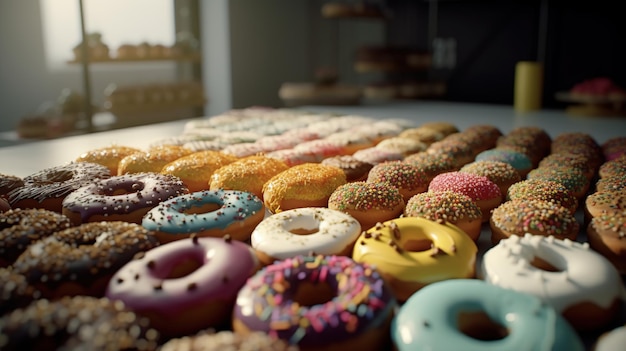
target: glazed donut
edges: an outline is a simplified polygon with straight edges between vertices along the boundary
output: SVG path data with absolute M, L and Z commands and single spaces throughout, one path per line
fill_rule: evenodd
M 227 234 L 235 240 L 248 241 L 253 230 L 263 219 L 265 215 L 264 203 L 257 197 L 251 193 L 233 190 L 215 190 L 198 192 L 182 195 L 160 203 L 148 212 L 142 220 L 142 225 L 149 230 L 153 231 L 161 243 L 165 243 L 188 237 L 193 234 L 202 237 L 222 237 Z
M 475 161 L 483 161 L 487 160 L 504 162 L 513 166 L 519 173 L 521 178 L 525 179 L 528 173 L 532 170 L 534 166 L 530 158 L 526 154 L 508 149 L 502 149 L 494 148 L 496 149 L 491 149 L 481 152 L 475 157 Z
M 188 192 L 180 179 L 173 176 L 155 173 L 133 173 L 95 181 L 74 191 L 67 196 L 62 203 L 62 213 L 70 219 L 73 225 L 90 222 L 111 221 L 122 221 L 140 224 L 144 215 L 151 209 L 161 202 Z
M 152 147 L 146 151 L 143 151 L 126 156 L 119 161 L 117 175 L 121 175 L 129 173 L 137 173 L 150 172 L 159 173 L 165 165 L 181 157 L 191 154 L 194 151 L 178 145 L 162 145 Z
M 370 228 L 379 222 L 384 222 L 399 217 L 404 209 L 405 205 L 404 199 L 397 188 L 387 183 L 377 182 L 353 182 L 339 186 L 331 195 L 328 202 L 328 208 L 346 213 L 353 217 L 360 223 L 361 229 L 366 230 Z
M 7 351 L 42 350 L 127 350 L 148 351 L 157 349 L 160 339 L 160 334 L 155 330 L 147 326 L 147 320 L 138 316 L 120 303 L 104 298 L 97 298 L 84 296 L 66 297 L 56 301 L 51 301 L 44 299 L 38 300 L 26 307 L 0 317 L 0 337 L 2 349 Z
M 590 182 L 583 172 L 574 168 L 561 167 L 559 168 L 537 168 L 530 171 L 527 176 L 527 179 L 537 179 L 554 181 L 562 184 L 570 190 L 577 199 L 581 200 L 585 197 L 590 186 Z
M 287 164 L 280 160 L 260 155 L 246 157 L 224 166 L 216 170 L 211 177 L 209 188 L 211 190 L 216 190 L 220 189 L 246 191 L 252 193 L 262 200 L 263 196 L 262 190 L 264 184 L 274 176 L 288 169 Z
M 0 214 L 0 267 L 6 267 L 11 265 L 31 243 L 35 241 L 51 235 L 55 232 L 69 228 L 71 224 L 69 219 L 65 216 L 56 212 L 40 209 L 14 209 Z
M 221 326 L 226 323 L 234 305 L 237 292 L 258 268 L 258 261 L 249 245 L 229 238 L 193 237 L 168 243 L 148 251 L 139 258 L 129 262 L 118 270 L 108 284 L 106 295 L 109 299 L 121 301 L 136 313 L 149 318 L 152 326 L 165 336 L 174 337 L 193 334 L 204 328 Z
M 66 165 L 58 166 L 45 169 L 30 175 L 24 178 L 24 186 L 15 189 L 8 193 L 9 202 L 12 208 L 41 208 L 61 213 L 62 209 L 62 202 L 67 195 L 73 191 L 96 180 L 101 179 L 110 178 L 110 173 L 108 168 L 99 164 L 83 162 L 74 162 Z
M 491 240 L 493 244 L 497 244 L 501 240 L 513 236 L 524 236 L 527 232 L 533 235 L 546 236 L 553 236 L 560 239 L 566 239 L 575 240 L 578 235 L 580 226 L 573 214 L 566 208 L 558 204 L 542 200 L 517 199 L 505 202 L 494 210 L 489 223 L 491 230 Z
M 279 261 L 262 269 L 249 280 L 239 292 L 233 314 L 233 330 L 237 333 L 247 334 L 259 331 L 297 346 L 302 350 L 356 350 L 377 351 L 383 349 L 386 345 L 392 313 L 396 305 L 390 290 L 384 283 L 377 271 L 367 264 L 360 264 L 345 256 L 299 256 Z
M 238 160 L 238 157 L 218 151 L 208 150 L 193 153 L 179 158 L 167 164 L 162 168 L 161 173 L 179 177 L 191 193 L 199 191 L 209 190 L 212 175 L 217 170 L 222 167 Z
M 392 324 L 392 339 L 397 351 L 455 350 L 475 351 L 494 350 L 520 350 L 581 351 L 585 350 L 583 342 L 569 324 L 550 306 L 542 303 L 537 297 L 492 285 L 476 279 L 453 279 L 429 285 L 415 294 L 401 307 Z
M 578 199 L 573 195 L 569 189 L 562 184 L 554 181 L 537 179 L 526 179 L 512 185 L 507 192 L 507 200 L 541 200 L 550 202 L 564 207 L 569 210 L 574 215 L 579 205 Z
M 137 153 L 141 152 L 141 150 L 133 147 L 117 145 L 112 145 L 87 151 L 78 156 L 75 161 L 78 162 L 88 162 L 100 164 L 107 167 L 110 171 L 110 175 L 117 175 L 119 162 L 125 157 Z
M 339 186 L 344 184 L 348 181 L 343 171 L 336 167 L 314 163 L 307 163 L 294 166 L 278 174 L 265 183 L 263 187 L 263 198 L 266 208 L 273 213 L 275 213 L 295 208 L 310 207 L 327 207 L 328 203 L 328 199 L 334 190 Z
M 596 341 L 593 346 L 592 351 L 617 351 L 624 347 L 622 346 L 626 344 L 626 325 L 622 325 L 612 329 L 601 334 Z
M 446 279 L 474 277 L 477 247 L 473 240 L 458 227 L 448 224 L 440 224 L 421 217 L 403 217 L 382 223 L 362 233 L 354 246 L 353 259 L 357 262 L 375 265 L 382 276 L 390 285 L 398 301 L 405 301 L 411 295 L 427 284 Z
M 575 242 L 568 239 L 562 240 L 557 238 L 527 234 L 521 237 L 515 236 L 503 240 L 497 245 L 488 250 L 483 256 L 481 268 L 481 276 L 488 283 L 536 296 L 562 314 L 576 330 L 583 331 L 597 330 L 612 321 L 619 311 L 622 298 L 626 297 L 623 284 L 620 275 L 610 262 L 601 255 L 590 249 L 588 244 Z
M 89 223 L 59 231 L 48 237 L 32 243 L 17 259 L 13 265 L 14 272 L 24 275 L 29 283 L 42 292 L 42 297 L 53 299 L 65 296 L 85 295 L 99 297 L 103 295 L 110 278 L 115 272 L 134 257 L 137 253 L 149 250 L 159 244 L 153 234 L 144 229 L 140 225 L 123 222 L 100 222 Z
M 584 207 L 584 220 L 587 225 L 590 222 L 592 218 L 604 215 L 614 215 L 619 212 L 626 213 L 626 189 L 623 189 L 615 191 L 601 191 L 592 193 L 585 198 Z
M 22 178 L 14 175 L 2 174 L 0 172 L 0 199 L 8 199 L 8 193 L 14 189 L 24 186 L 24 182 Z
M 480 235 L 482 227 L 482 214 L 480 209 L 471 198 L 463 194 L 451 191 L 443 191 L 439 192 L 427 192 L 415 195 L 407 203 L 404 212 L 404 216 L 409 217 L 422 217 L 441 224 L 449 223 L 458 227 L 462 230 L 476 242 Z
M 40 298 L 41 293 L 27 282 L 25 277 L 12 271 L 11 269 L 5 268 L 0 268 L 0 282 L 2 282 L 2 286 L 0 286 L 0 316 L 4 315 L 13 310 L 25 307 L 31 303 L 31 302 Z
M 480 209 L 482 214 L 482 221 L 487 222 L 491 216 L 491 211 L 498 206 L 504 201 L 504 197 L 497 185 L 486 177 L 470 173 L 456 171 L 439 174 L 432 179 L 428 186 L 428 191 L 436 192 L 441 191 L 452 191 L 460 193 L 470 197 L 477 205 Z
M 336 255 L 351 256 L 353 244 L 361 232 L 361 226 L 357 220 L 349 215 L 334 209 L 309 207 L 293 209 L 274 214 L 266 218 L 257 225 L 251 236 L 251 245 L 255 249 L 260 260 L 265 265 L 269 265 L 275 261 L 301 255 L 317 254 L 326 255 Z
M 202 332 L 196 335 L 170 339 L 159 348 L 159 351 L 218 351 L 229 350 L 270 351 L 298 351 L 297 346 L 291 345 L 282 340 L 273 338 L 266 334 L 261 332 L 253 332 L 245 336 L 233 332 L 229 330 L 225 330 L 214 333 Z
M 332 157 L 326 158 L 320 162 L 321 164 L 331 166 L 338 167 L 345 173 L 347 182 L 351 182 L 364 181 L 366 180 L 369 172 L 374 165 L 370 163 L 356 159 L 353 155 L 339 155 Z
M 503 196 L 507 196 L 506 195 L 510 186 L 522 180 L 520 175 L 514 167 L 507 163 L 499 161 L 475 161 L 465 165 L 460 170 L 460 172 L 472 173 L 478 175 L 486 177 L 497 185 L 498 185 Z
M 307 163 L 316 163 L 319 161 L 316 155 L 308 152 L 300 150 L 296 150 L 292 148 L 293 149 L 288 149 L 278 150 L 266 153 L 265 156 L 283 161 L 285 163 L 290 167 Z
M 2 213 L 11 210 L 11 207 L 8 201 L 1 197 L 0 198 L 0 213 Z
M 626 275 L 626 219 L 623 214 L 625 212 L 619 213 L 613 212 L 597 216 L 592 219 L 587 228 L 587 237 L 591 248 L 598 252 L 608 259 L 616 268 L 620 273 Z
M 419 168 L 400 161 L 390 161 L 377 164 L 370 171 L 368 175 L 367 182 L 374 183 L 387 183 L 397 188 L 400 193 L 403 197 L 405 203 L 414 195 L 424 192 L 428 189 L 429 182 L 426 176 Z

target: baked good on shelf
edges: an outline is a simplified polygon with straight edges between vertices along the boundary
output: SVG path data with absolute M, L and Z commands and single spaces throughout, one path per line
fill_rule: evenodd
M 366 180 L 369 172 L 374 165 L 370 163 L 360 160 L 351 155 L 337 155 L 339 156 L 329 157 L 321 161 L 321 164 L 337 167 L 341 169 L 345 174 L 348 182 L 362 181 Z
M 263 198 L 262 190 L 264 184 L 274 176 L 288 169 L 287 164 L 280 160 L 261 155 L 255 155 L 242 158 L 219 168 L 212 174 L 209 185 L 210 190 L 216 190 L 220 189 L 229 190 L 236 190 L 249 192 L 261 199 Z
M 92 149 L 84 152 L 75 159 L 76 162 L 90 162 L 100 164 L 109 168 L 111 175 L 117 175 L 119 162 L 125 157 L 142 151 L 138 148 L 120 145 L 111 145 L 103 147 Z
M 286 341 L 270 337 L 267 333 L 261 332 L 253 332 L 245 336 L 228 330 L 215 331 L 204 331 L 194 335 L 175 338 L 169 340 L 159 347 L 159 351 L 211 351 L 234 350 L 279 351 L 299 351 L 297 345 L 289 345 Z
M 507 163 L 499 161 L 490 161 L 486 160 L 484 161 L 477 161 L 469 163 L 462 167 L 459 171 L 464 172 L 471 173 L 486 177 L 497 185 L 500 189 L 503 197 L 506 197 L 508 190 L 512 185 L 521 181 L 521 177 L 516 169 L 511 165 Z
M 575 214 L 579 206 L 579 201 L 566 186 L 560 183 L 548 180 L 534 179 L 526 179 L 512 185 L 511 186 L 506 194 L 506 200 L 542 200 L 562 206 L 569 210 L 573 214 Z
M 382 183 L 387 183 L 397 188 L 400 193 L 403 197 L 405 203 L 414 195 L 424 192 L 428 189 L 429 183 L 425 174 L 417 167 L 401 161 L 389 161 L 377 164 L 371 169 L 368 175 L 367 182 Z
M 191 193 L 199 191 L 209 190 L 212 177 L 215 171 L 222 167 L 238 160 L 238 157 L 220 151 L 206 150 L 192 153 L 178 158 L 164 165 L 159 173 L 169 175 L 179 178 Z
M 280 86 L 278 94 L 281 99 L 287 106 L 310 105 L 355 105 L 359 104 L 362 94 L 362 88 L 344 83 L 326 84 L 305 83 L 289 82 L 285 82 Z
M 592 218 L 587 228 L 587 235 L 590 246 L 595 250 L 607 258 L 616 268 L 620 273 L 626 275 L 626 212 L 609 212 Z

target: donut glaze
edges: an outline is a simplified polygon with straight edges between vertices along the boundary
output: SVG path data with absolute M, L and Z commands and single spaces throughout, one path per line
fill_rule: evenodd
M 399 351 L 455 350 L 477 351 L 518 350 L 584 351 L 584 346 L 578 335 L 564 319 L 550 306 L 542 303 L 537 297 L 498 287 L 479 280 L 453 279 L 429 285 L 413 295 L 400 309 L 392 323 L 392 340 Z M 494 340 L 481 340 L 465 333 L 465 324 L 494 333 L 494 327 L 482 325 L 478 321 L 466 320 L 474 314 L 482 314 L 502 328 L 509 331 L 507 336 Z
M 216 170 L 211 177 L 210 186 L 210 190 L 216 190 L 220 189 L 246 191 L 252 193 L 261 199 L 263 197 L 262 190 L 264 184 L 270 179 L 277 174 L 288 169 L 288 166 L 283 161 L 261 155 L 256 155 L 243 158 L 222 167 Z
M 580 330 L 596 329 L 610 322 L 617 311 L 613 307 L 626 297 L 620 275 L 608 260 L 596 252 L 589 249 L 589 244 L 575 242 L 570 240 L 526 234 L 522 237 L 514 236 L 502 241 L 484 254 L 481 267 L 481 274 L 485 281 L 491 284 L 529 294 L 537 297 L 565 316 L 575 329 Z M 602 313 L 594 313 L 594 309 L 581 312 L 575 319 L 572 309 L 582 303 L 590 303 L 602 310 Z M 555 268 L 549 270 L 543 269 L 533 263 L 536 258 Z
M 90 162 L 100 164 L 107 167 L 110 171 L 111 175 L 117 175 L 119 162 L 125 157 L 142 151 L 141 150 L 133 147 L 118 145 L 113 145 L 91 150 L 82 154 L 76 158 L 76 162 Z
M 106 292 L 108 298 L 122 301 L 127 306 L 141 315 L 149 316 L 151 323 L 162 333 L 170 336 L 190 335 L 201 329 L 221 325 L 231 312 L 237 293 L 247 280 L 258 268 L 258 262 L 248 244 L 226 238 L 215 238 L 211 237 L 199 238 L 195 236 L 188 239 L 171 242 L 148 251 L 139 258 L 131 261 L 119 269 L 111 279 Z
M 233 239 L 244 241 L 248 240 L 255 226 L 264 218 L 265 210 L 263 202 L 257 197 L 251 193 L 234 190 L 216 190 L 214 191 L 203 191 L 182 195 L 160 203 L 146 214 L 142 221 L 142 225 L 149 230 L 155 231 L 159 239 L 163 243 L 188 237 L 190 235 L 221 237 L 228 233 Z
M 63 201 L 62 213 L 68 217 L 74 225 L 90 222 L 109 221 L 123 221 L 140 224 L 143 217 L 148 211 L 160 203 L 171 198 L 187 193 L 187 189 L 179 178 L 173 176 L 154 173 L 136 173 L 117 176 L 93 182 L 76 190 L 68 195 Z
M 212 175 L 216 170 L 239 159 L 235 156 L 218 151 L 208 150 L 193 153 L 179 158 L 165 165 L 160 173 L 174 176 L 180 178 L 189 190 L 191 192 L 209 190 Z
M 233 317 L 233 328 L 235 332 L 246 333 L 252 331 L 261 331 L 294 345 L 298 345 L 301 350 L 339 350 L 351 341 L 365 335 L 369 343 L 358 348 L 362 350 L 378 350 L 382 349 L 392 311 L 396 304 L 389 289 L 376 271 L 367 264 L 358 264 L 348 257 L 342 256 L 299 256 L 279 261 L 261 270 L 248 281 L 238 294 Z M 327 287 L 331 292 L 323 295 L 332 295 L 326 300 L 319 297 L 308 297 L 314 303 L 301 303 L 297 295 L 303 294 L 307 287 Z
M 469 278 L 475 276 L 475 266 L 477 250 L 477 246 L 471 238 L 457 227 L 449 224 L 440 224 L 421 217 L 403 217 L 388 221 L 369 229 L 361 234 L 354 246 L 353 259 L 357 262 L 375 265 L 380 273 L 390 284 L 398 300 L 404 301 L 413 293 L 428 284 L 445 279 L 458 278 Z
M 256 226 L 251 236 L 251 244 L 253 248 L 267 256 L 272 260 L 261 260 L 268 264 L 277 259 L 285 259 L 300 255 L 307 255 L 311 253 L 326 255 L 335 255 L 344 254 L 349 256 L 352 250 L 352 245 L 361 232 L 361 227 L 358 221 L 349 215 L 335 209 L 321 208 L 301 208 L 284 211 L 267 217 Z M 301 230 L 307 232 L 301 235 L 294 232 Z
M 498 161 L 508 163 L 514 167 L 520 174 L 521 178 L 525 178 L 529 171 L 533 168 L 533 164 L 531 160 L 528 156 L 523 153 L 507 149 L 492 149 L 486 150 L 480 153 L 475 157 L 475 161 L 481 161 L 485 160 Z

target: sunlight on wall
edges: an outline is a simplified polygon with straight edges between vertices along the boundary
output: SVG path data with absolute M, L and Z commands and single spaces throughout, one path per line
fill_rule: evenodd
M 153 44 L 173 45 L 175 40 L 174 11 L 173 0 L 83 0 L 85 19 L 86 33 L 101 32 L 103 42 L 108 45 L 112 53 L 122 44 L 131 44 L 135 45 L 145 42 Z M 79 5 L 79 0 L 40 0 L 46 60 L 49 69 L 56 70 L 63 68 L 67 61 L 74 58 L 72 50 L 81 40 Z

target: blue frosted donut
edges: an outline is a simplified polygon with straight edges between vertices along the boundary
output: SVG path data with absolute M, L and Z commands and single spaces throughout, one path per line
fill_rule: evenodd
M 475 157 L 475 161 L 482 161 L 486 160 L 493 161 L 498 161 L 510 164 L 514 168 L 519 172 L 522 177 L 525 177 L 528 172 L 533 168 L 532 160 L 525 154 L 515 151 L 507 149 L 490 149 L 480 153 Z
M 431 284 L 411 296 L 401 308 L 392 322 L 391 332 L 393 341 L 399 351 L 442 350 L 488 351 L 493 350 L 552 350 L 583 351 L 584 347 L 582 342 L 571 326 L 556 311 L 533 296 L 502 288 L 486 283 L 482 280 L 464 279 L 454 279 Z
M 265 207 L 261 199 L 251 193 L 233 190 L 216 190 L 212 191 L 200 191 L 175 197 L 169 200 L 162 202 L 147 213 L 142 220 L 143 227 L 156 232 L 160 242 L 164 243 L 189 237 L 192 233 L 198 236 L 222 237 L 229 234 L 232 239 L 243 241 L 247 241 L 256 225 L 262 221 L 265 215 Z

